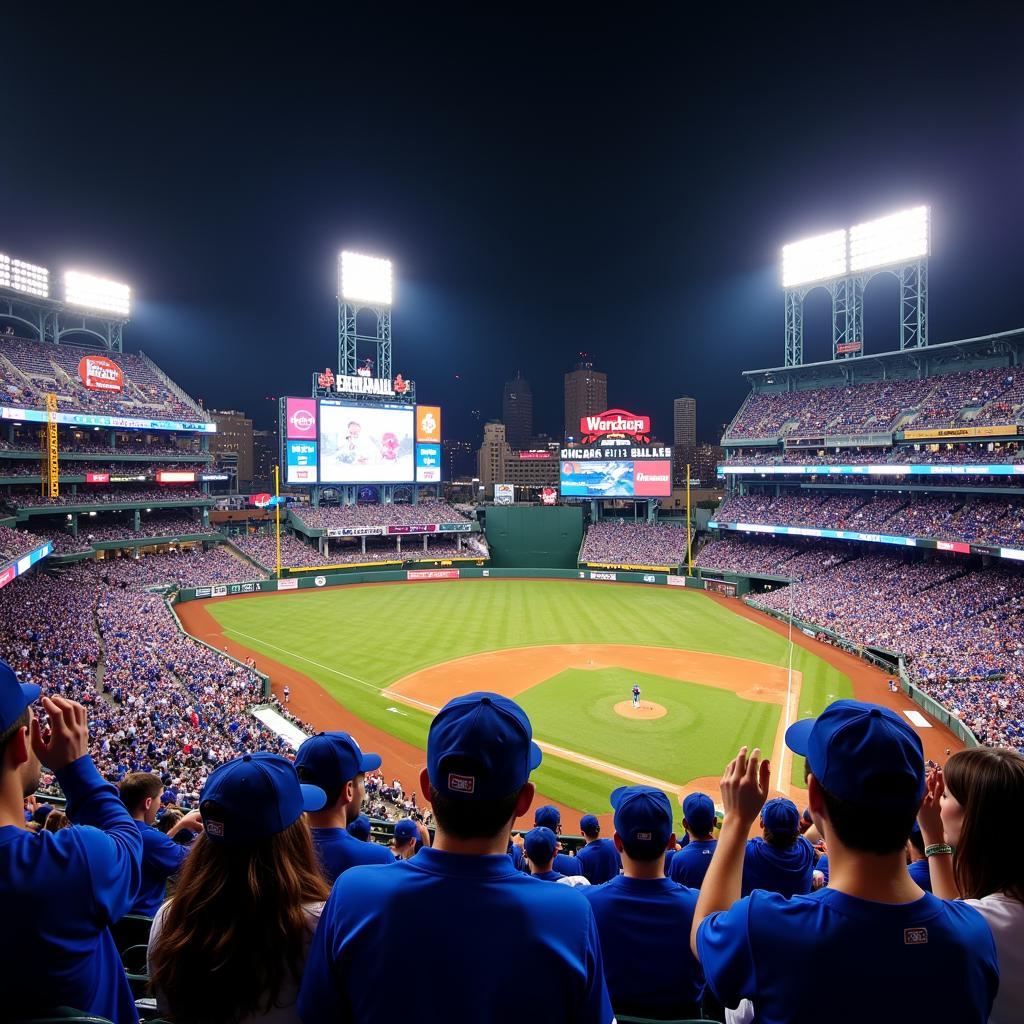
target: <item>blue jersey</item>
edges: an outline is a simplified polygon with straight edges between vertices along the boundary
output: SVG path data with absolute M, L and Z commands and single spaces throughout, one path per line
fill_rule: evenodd
M 157 829 L 142 822 L 136 821 L 143 845 L 142 864 L 142 882 L 131 913 L 153 917 L 164 900 L 167 879 L 178 871 L 189 851 L 189 847 L 178 844 Z
M 567 886 L 538 884 L 536 880 L 516 871 L 507 855 L 482 856 L 460 855 L 424 847 L 416 857 L 385 872 L 366 867 L 352 869 L 339 878 L 324 909 L 309 952 L 298 1003 L 299 1014 L 306 1024 L 343 1021 L 364 1024 L 393 1024 L 396 976 L 403 992 L 444 994 L 437 998 L 418 1000 L 414 1015 L 418 1024 L 451 1024 L 455 1021 L 485 1021 L 489 1024 L 522 1024 L 524 979 L 545 1020 L 609 1024 L 613 1018 L 605 984 L 600 944 L 594 917 L 584 896 Z M 410 927 L 429 935 L 429 941 L 418 943 L 414 956 L 404 956 L 396 968 L 395 952 L 408 947 Z
M 818 859 L 814 866 L 814 870 L 822 871 L 825 881 L 826 886 L 829 881 L 829 860 L 827 855 L 821 855 Z
M 521 871 L 524 867 L 524 855 L 523 848 L 513 843 L 509 843 L 508 855 L 517 871 Z
M 742 892 L 745 897 L 756 889 L 764 889 L 787 897 L 811 892 L 815 857 L 814 849 L 806 839 L 798 837 L 794 846 L 786 848 L 775 848 L 760 838 L 748 839 L 745 854 L 742 881 Z
M 553 870 L 549 870 L 545 872 L 532 872 L 531 877 L 540 881 L 548 881 L 555 882 L 567 876 Z
M 394 854 L 387 848 L 376 843 L 361 841 L 352 836 L 343 828 L 311 828 L 315 848 L 325 879 L 332 885 L 336 878 L 349 868 L 361 865 L 388 864 L 395 862 Z
M 717 845 L 717 839 L 703 841 L 691 840 L 684 849 L 678 852 L 672 862 L 669 875 L 673 881 L 690 888 L 700 889 Z
M 910 862 L 908 866 L 908 871 L 912 879 L 925 891 L 931 893 L 932 891 L 932 886 L 930 878 L 930 869 L 927 859 Z
M 691 1018 L 698 1014 L 703 987 L 703 971 L 683 938 L 689 935 L 699 894 L 666 878 L 647 880 L 629 878 L 621 875 L 607 883 L 581 890 L 593 909 L 601 942 L 606 981 L 613 1007 L 617 1015 L 660 1018 Z
M 724 1006 L 736 1006 L 741 997 L 753 999 L 759 1024 L 853 1024 L 876 1020 L 955 1021 L 959 1024 L 985 1024 L 998 986 L 997 957 L 991 933 L 982 916 L 958 901 L 943 901 L 929 894 L 909 904 L 893 905 L 858 899 L 826 887 L 812 894 L 789 899 L 761 890 L 734 903 L 728 911 L 712 914 L 698 928 L 697 944 L 708 986 Z
M 556 853 L 553 864 L 553 869 L 564 875 L 583 875 L 583 870 L 578 858 L 566 854 Z
M 607 838 L 598 838 L 578 851 L 576 859 L 583 875 L 594 885 L 599 885 L 617 876 L 621 869 L 621 859 L 613 841 Z
M 68 1006 L 124 1024 L 137 1024 L 139 1017 L 109 926 L 130 911 L 141 882 L 142 841 L 139 830 L 112 785 L 103 780 L 89 756 L 83 756 L 55 774 L 68 800 L 67 811 L 75 826 L 55 832 L 32 833 L 13 826 L 0 827 L 0 901 L 6 926 L 0 930 L 0 960 L 5 978 L 4 1012 L 6 1019 L 37 1015 L 44 1006 Z M 14 983 L 16 979 L 41 978 L 40 986 Z

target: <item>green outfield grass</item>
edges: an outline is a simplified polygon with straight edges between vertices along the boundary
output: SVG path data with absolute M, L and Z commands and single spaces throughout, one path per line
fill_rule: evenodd
M 668 647 L 735 656 L 782 667 L 789 661 L 786 639 L 699 593 L 658 587 L 609 586 L 570 581 L 484 580 L 333 588 L 262 596 L 210 604 L 208 609 L 229 637 L 311 677 L 356 716 L 422 749 L 430 717 L 404 705 L 395 714 L 395 703 L 379 691 L 411 672 L 466 655 L 523 646 L 570 643 L 608 643 Z M 644 723 L 628 722 L 610 710 L 605 723 L 577 721 L 582 707 L 603 701 L 586 686 L 598 677 L 612 704 L 629 696 L 622 679 L 599 672 L 564 673 L 564 702 L 558 699 L 563 688 L 549 681 L 523 695 L 538 735 L 558 745 L 663 779 L 684 781 L 692 763 L 692 776 L 717 774 L 740 743 L 771 743 L 778 707 L 743 701 L 724 691 L 647 676 L 643 695 L 674 710 L 665 718 Z M 548 756 L 534 778 L 546 795 L 573 807 L 603 809 L 615 780 L 603 773 Z M 804 674 L 800 717 L 818 713 L 830 699 L 852 696 L 850 679 L 807 650 L 793 648 L 793 667 Z M 693 716 L 691 729 L 678 727 L 677 716 Z M 632 729 L 644 725 L 642 748 Z

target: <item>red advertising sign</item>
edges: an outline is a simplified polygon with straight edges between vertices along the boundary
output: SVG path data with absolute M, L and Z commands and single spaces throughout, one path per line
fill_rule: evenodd
M 862 347 L 861 343 L 857 341 L 838 343 L 836 347 L 837 354 L 846 354 L 860 352 Z
M 14 566 L 10 565 L 0 571 L 0 589 L 9 583 L 15 578 L 16 574 Z
M 541 491 L 542 505 L 555 505 L 557 501 L 558 493 L 556 488 L 550 487 L 543 487 Z
M 603 436 L 623 436 L 632 438 L 638 443 L 648 443 L 650 439 L 651 423 L 650 417 L 631 413 L 621 409 L 611 409 L 601 413 L 580 418 L 581 443 L 592 443 Z
M 425 580 L 448 579 L 459 579 L 459 569 L 427 569 L 425 570 L 407 570 L 407 580 Z
M 287 439 L 310 440 L 317 440 L 316 399 L 292 398 L 286 398 Z
M 86 388 L 99 391 L 118 392 L 123 391 L 123 374 L 121 368 L 107 357 L 96 355 L 87 355 L 80 360 L 78 368 L 79 376 Z
M 251 495 L 249 500 L 251 505 L 255 506 L 257 508 L 265 508 L 270 506 L 273 497 L 268 493 L 263 492 Z
M 86 482 L 89 483 L 105 484 L 110 482 L 110 473 L 88 472 L 86 474 Z
M 548 451 L 532 450 L 519 451 L 519 460 L 547 460 L 552 458 L 552 454 Z
M 672 489 L 672 467 L 671 460 L 652 460 L 648 461 L 636 461 L 634 465 L 634 492 L 637 497 L 667 497 L 671 495 Z

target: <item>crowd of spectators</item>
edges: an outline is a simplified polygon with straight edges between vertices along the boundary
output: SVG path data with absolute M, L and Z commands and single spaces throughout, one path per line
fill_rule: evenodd
M 13 561 L 40 546 L 46 538 L 26 535 L 26 533 L 6 526 L 0 526 L 0 565 Z
M 32 521 L 31 529 L 20 530 L 37 545 L 47 538 L 54 543 L 54 553 L 61 554 L 89 551 L 95 542 L 130 540 L 151 537 L 172 537 L 213 534 L 218 532 L 216 528 L 204 523 L 199 516 L 183 515 L 173 508 L 141 513 L 139 530 L 134 529 L 134 515 L 129 512 L 99 512 L 80 517 L 77 537 L 73 535 L 66 520 L 46 518 L 46 522 Z
M 56 393 L 60 410 L 97 414 L 196 421 L 209 421 L 208 415 L 179 389 L 152 363 L 139 354 L 119 352 L 87 352 L 78 348 L 38 343 L 5 335 L 0 337 L 0 396 L 5 404 L 35 409 L 45 408 L 45 394 Z M 79 361 L 87 354 L 108 357 L 120 367 L 123 377 L 123 391 L 117 392 L 87 389 L 79 376 Z
M 791 543 L 763 542 L 730 537 L 706 543 L 698 552 L 694 560 L 696 567 L 729 572 L 762 574 L 799 580 L 807 573 L 813 573 L 832 566 L 850 557 L 849 545 L 801 539 L 794 539 Z
M 151 487 L 128 485 L 118 485 L 112 488 L 105 485 L 103 489 L 94 491 L 89 489 L 63 493 L 55 499 L 42 495 L 37 488 L 11 488 L 3 493 L 0 502 L 12 511 L 39 508 L 62 507 L 81 505 L 109 504 L 115 506 L 145 502 L 210 502 L 212 498 L 198 489 L 174 485 Z
M 342 506 L 296 507 L 291 508 L 292 514 L 310 529 L 319 529 L 389 525 L 412 526 L 462 522 L 466 517 L 446 502 L 421 502 L 416 504 L 362 504 Z
M 726 430 L 725 437 L 732 440 L 820 434 L 880 433 L 894 430 L 985 424 L 1013 423 L 1020 417 L 1024 383 L 1020 372 L 1000 367 L 915 379 L 897 379 L 779 393 L 758 392 L 750 394 Z
M 96 433 L 83 434 L 70 431 L 58 430 L 58 446 L 61 454 L 84 454 L 182 458 L 210 460 L 209 454 L 196 449 L 198 442 L 195 435 L 188 435 L 188 446 L 151 443 L 147 435 L 136 433 L 119 435 L 116 447 L 112 447 L 108 435 Z M 22 431 L 17 432 L 13 442 L 0 437 L 0 451 L 25 453 L 27 457 L 39 457 L 42 445 L 42 430 L 32 436 Z M 91 439 L 102 436 L 102 440 Z
M 585 562 L 676 566 L 686 560 L 687 534 L 686 529 L 675 526 L 620 521 L 613 522 L 597 522 L 589 525 L 580 553 L 580 561 Z
M 158 464 L 127 462 L 113 462 L 98 460 L 61 460 L 59 471 L 61 480 L 78 477 L 84 478 L 87 473 L 100 473 L 137 478 L 139 482 L 155 482 L 156 473 L 169 468 L 176 472 L 210 473 L 214 471 L 208 463 L 176 463 L 171 467 Z M 42 472 L 42 461 L 38 457 L 34 459 L 0 459 L 0 477 L 39 477 Z M 78 500 L 91 500 L 92 492 L 87 489 L 78 493 Z M 174 487 L 163 488 L 163 492 L 173 492 L 178 489 Z M 105 489 L 111 485 L 103 484 Z
M 1024 461 L 1024 450 L 1015 442 L 1001 443 L 922 446 L 908 445 L 885 447 L 838 449 L 763 449 L 749 448 L 729 449 L 725 462 L 746 465 L 914 465 L 951 464 L 955 465 L 1008 464 Z

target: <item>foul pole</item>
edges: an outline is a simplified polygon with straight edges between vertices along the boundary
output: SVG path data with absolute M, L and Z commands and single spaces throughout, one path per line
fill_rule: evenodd
M 689 463 L 686 467 L 686 501 L 687 523 L 687 553 L 688 575 L 692 577 L 693 573 L 692 546 L 691 492 L 690 489 L 690 476 L 691 468 Z
M 276 578 L 281 579 L 281 548 L 280 525 L 280 468 L 276 464 L 274 468 L 275 490 L 275 521 L 276 543 Z

